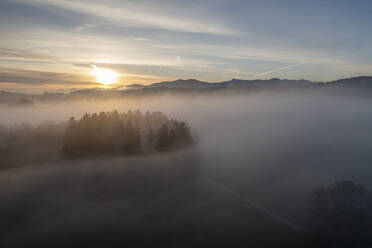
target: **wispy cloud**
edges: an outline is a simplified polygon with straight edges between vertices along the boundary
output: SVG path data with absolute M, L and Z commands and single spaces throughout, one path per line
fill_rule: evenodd
M 102 25 L 102 23 L 98 23 L 96 24 L 83 24 L 76 27 L 75 30 L 77 32 L 85 31 L 86 30 L 97 27 L 101 25 Z
M 146 27 L 184 32 L 203 33 L 221 35 L 238 35 L 240 32 L 216 22 L 216 20 L 209 21 L 204 18 L 199 18 L 191 16 L 187 18 L 186 15 L 182 16 L 173 13 L 162 11 L 164 8 L 147 8 L 146 5 L 134 8 L 133 5 L 127 4 L 124 2 L 112 2 L 111 4 L 101 1 L 84 1 L 84 2 L 68 0 L 16 0 L 16 1 L 28 4 L 37 4 L 42 7 L 45 6 L 50 6 L 67 10 L 78 12 L 95 16 L 117 25 L 133 27 Z M 78 31 L 87 28 L 93 27 L 97 24 L 87 24 L 88 25 L 76 27 Z
M 323 64 L 332 65 L 336 64 L 345 68 L 347 67 L 355 69 L 360 68 L 358 67 L 352 66 L 344 61 L 343 59 L 349 58 L 350 57 L 359 55 L 363 53 L 367 53 L 371 51 L 369 50 L 367 51 L 360 51 L 338 56 L 326 57 L 314 59 L 310 59 L 301 62 L 279 67 L 254 75 L 254 78 L 259 78 L 279 72 L 292 69 L 296 67 L 298 67 L 311 64 Z M 372 67 L 367 67 L 367 73 L 369 68 L 370 70 L 371 68 Z
M 56 73 L 40 71 L 24 70 L 20 69 L 16 69 L 0 68 L 0 83 L 17 83 L 29 85 L 57 84 L 69 85 L 69 84 L 73 85 L 78 84 L 88 84 L 97 85 L 92 77 L 82 77 L 82 75 L 71 74 L 65 73 Z
M 49 51 L 42 49 L 33 49 L 33 46 L 28 46 L 18 49 L 0 48 L 0 59 L 7 59 L 20 60 L 41 61 L 54 61 L 58 60 L 58 56 L 52 55 Z

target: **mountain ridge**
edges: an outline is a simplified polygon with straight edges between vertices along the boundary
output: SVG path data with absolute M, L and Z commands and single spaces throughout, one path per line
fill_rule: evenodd
M 248 86 L 247 85 L 262 83 L 263 84 L 277 84 L 281 83 L 292 84 L 311 84 L 316 85 L 321 84 L 340 83 L 344 84 L 353 81 L 359 83 L 363 82 L 364 83 L 372 83 L 372 76 L 360 76 L 358 77 L 354 77 L 346 78 L 330 81 L 323 82 L 321 81 L 319 82 L 302 79 L 282 79 L 278 78 L 264 79 L 255 79 L 251 80 L 241 79 L 232 79 L 227 81 L 215 82 L 210 82 L 202 81 L 195 79 L 179 79 L 172 81 L 166 81 L 158 82 L 151 84 L 147 85 L 141 84 L 132 84 L 127 86 L 127 88 L 147 88 L 162 87 L 185 88 L 191 88 L 195 87 L 199 88 L 220 87 L 222 86 L 227 87 Z
M 372 76 L 356 76 L 358 77 L 353 77 L 324 82 L 320 81 L 317 82 L 304 79 L 282 79 L 278 78 L 264 79 L 254 79 L 250 80 L 242 79 L 232 79 L 227 81 L 215 82 L 210 82 L 202 81 L 195 79 L 179 79 L 172 81 L 168 81 L 158 82 L 151 84 L 147 85 L 139 84 L 132 84 L 125 87 L 128 89 L 134 89 L 157 88 L 169 88 L 190 89 L 194 88 L 197 89 L 214 88 L 221 87 L 228 88 L 245 87 L 254 86 L 258 87 L 273 86 L 321 86 L 332 87 L 336 85 L 349 86 L 367 87 L 372 86 Z
M 275 90 L 286 91 L 297 90 L 322 89 L 337 93 L 344 92 L 341 94 L 355 94 L 372 96 L 372 76 L 359 76 L 355 77 L 346 78 L 325 82 L 315 82 L 303 79 L 278 79 L 280 78 L 247 80 L 243 79 L 234 79 L 226 81 L 216 82 L 210 82 L 200 81 L 196 79 L 179 79 L 172 81 L 159 82 L 148 85 L 138 84 L 134 84 L 123 87 L 108 89 L 93 88 L 73 90 L 69 93 L 53 92 L 46 92 L 39 94 L 32 94 L 4 91 L 0 91 L 0 103 L 4 103 L 15 102 L 23 98 L 35 101 L 64 100 L 69 99 L 92 98 L 114 98 L 126 96 L 146 95 L 157 94 L 166 92 L 172 94 L 176 94 L 183 93 L 187 94 L 194 93 L 222 92 L 226 91 L 245 92 L 252 92 L 258 90 Z

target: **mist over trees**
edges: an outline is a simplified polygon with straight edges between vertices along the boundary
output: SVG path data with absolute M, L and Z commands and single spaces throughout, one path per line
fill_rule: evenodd
M 118 113 L 116 110 L 111 112 L 102 112 L 98 114 L 85 114 L 81 119 L 77 121 L 72 117 L 69 121 L 65 133 L 62 152 L 65 156 L 74 158 L 79 157 L 109 155 L 132 155 L 144 152 L 161 151 L 167 151 L 178 148 L 187 146 L 193 143 L 189 126 L 183 121 L 179 121 L 172 119 L 168 119 L 162 112 L 148 112 L 144 115 L 139 111 L 123 113 Z
M 1 160 L 0 165 L 0 169 L 17 167 L 18 166 L 28 164 L 38 164 L 46 162 L 55 161 L 59 160 L 65 128 L 66 127 L 65 123 L 58 123 L 50 121 L 46 121 L 37 126 L 34 126 L 26 124 L 16 125 L 9 127 L 0 127 L 0 156 Z
M 3 168 L 21 165 L 27 163 L 41 163 L 52 160 L 57 161 L 66 158 L 79 158 L 104 156 L 108 157 L 113 156 L 130 156 L 138 154 L 148 153 L 165 152 L 180 149 L 191 145 L 194 143 L 189 125 L 186 122 L 173 119 L 169 119 L 166 115 L 159 111 L 149 112 L 143 114 L 139 111 L 129 111 L 122 113 L 116 111 L 85 114 L 81 119 L 77 120 L 73 117 L 66 123 L 45 122 L 38 126 L 34 127 L 30 125 L 19 125 L 6 128 L 1 126 L 0 131 L 0 154 Z
M 95 247 L 105 246 L 107 239 L 124 245 L 132 237 L 148 238 L 149 246 L 173 237 L 174 245 L 159 245 L 165 247 L 187 246 L 192 247 L 341 247 L 346 243 L 350 247 L 368 247 L 368 212 L 370 207 L 342 207 L 341 200 L 336 204 L 336 199 L 343 199 L 340 188 L 359 188 L 358 184 L 349 187 L 337 186 L 338 190 L 327 190 L 333 186 L 319 188 L 326 191 L 308 202 L 308 196 L 316 186 L 329 184 L 337 180 L 350 179 L 364 184 L 367 194 L 362 193 L 360 198 L 367 200 L 371 186 L 371 116 L 369 99 L 336 97 L 325 95 L 267 94 L 248 95 L 250 96 L 183 98 L 176 96 L 149 98 L 145 100 L 101 102 L 90 101 L 55 105 L 35 103 L 32 107 L 3 109 L 2 125 L 9 126 L 0 129 L 1 167 L 9 166 L 0 175 L 2 186 L 0 198 L 3 203 L 2 216 L 8 216 L 1 226 L 9 245 L 18 242 L 34 244 L 48 239 L 53 244 L 66 241 L 65 247 L 76 246 L 76 239 L 66 239 L 58 234 L 67 233 L 95 245 L 101 234 L 103 241 Z M 299 232 L 244 204 L 204 181 L 205 177 L 213 178 L 227 188 L 303 228 L 305 232 Z M 184 147 L 182 143 L 190 139 L 175 139 L 177 132 L 179 137 L 186 137 L 183 130 L 189 130 L 186 134 L 197 134 L 197 147 L 175 151 Z M 192 132 L 179 121 L 175 122 L 160 112 L 142 112 L 146 110 L 160 110 L 171 117 L 184 118 L 192 124 Z M 69 154 L 62 153 L 68 144 L 73 152 Z M 45 232 L 40 234 L 40 218 L 43 222 Z M 55 120 L 38 126 L 44 119 Z M 127 109 L 142 109 L 141 114 Z M 170 225 L 167 218 L 172 218 L 174 225 Z M 157 230 L 162 230 L 162 234 L 153 234 Z M 108 220 L 106 224 L 100 223 L 101 219 Z M 92 226 L 102 229 L 91 231 Z M 146 229 L 151 222 L 153 229 Z M 105 121 L 99 123 L 100 115 Z M 17 216 L 24 216 L 19 222 Z M 60 227 L 61 220 L 67 220 Z M 15 166 L 28 164 L 22 168 Z M 25 122 L 31 125 L 18 125 Z M 100 208 L 90 215 L 96 207 Z
M 308 222 L 308 238 L 307 243 L 309 247 L 371 247 L 372 243 L 372 239 L 371 235 L 372 229 L 372 191 L 367 189 L 364 185 L 354 183 L 353 181 L 338 181 L 327 187 L 319 187 L 313 190 L 310 200 L 310 208 Z

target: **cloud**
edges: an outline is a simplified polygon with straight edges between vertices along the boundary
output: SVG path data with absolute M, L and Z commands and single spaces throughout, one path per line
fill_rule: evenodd
M 84 24 L 76 27 L 75 30 L 77 32 L 85 31 L 86 30 L 97 27 L 98 26 L 103 25 L 100 23 L 98 24 Z
M 164 8 L 149 8 L 144 4 L 137 3 L 136 7 L 135 7 L 129 3 L 121 2 L 122 3 L 114 2 L 110 4 L 94 1 L 82 2 L 66 0 L 31 0 L 27 1 L 21 0 L 16 0 L 24 3 L 31 4 L 29 3 L 37 4 L 41 6 L 50 6 L 66 10 L 92 15 L 117 25 L 128 27 L 147 27 L 174 31 L 211 34 L 220 35 L 239 35 L 238 31 L 218 23 L 215 20 L 211 21 L 195 17 L 187 18 L 186 15 L 182 16 L 175 13 L 167 12 L 163 11 Z M 82 26 L 77 28 L 77 30 L 85 29 L 87 26 Z
M 349 53 L 349 54 L 330 57 L 326 57 L 314 59 L 308 59 L 304 61 L 297 63 L 284 66 L 275 68 L 255 75 L 254 74 L 254 78 L 257 78 L 279 72 L 292 69 L 293 68 L 310 64 L 323 64 L 332 65 L 336 64 L 337 65 L 342 66 L 342 68 L 352 68 L 354 71 L 362 69 L 362 67 L 350 65 L 343 59 L 359 55 L 363 52 L 359 51 L 357 52 Z M 363 69 L 367 68 L 367 70 L 368 71 L 364 70 L 364 74 L 366 72 L 370 72 L 371 67 L 370 65 L 366 67 L 364 65 Z M 367 53 L 371 51 L 369 51 L 364 51 L 364 53 Z
M 0 59 L 6 59 L 21 60 L 40 61 L 38 62 L 47 61 L 56 61 L 60 59 L 60 57 L 50 53 L 48 50 L 42 49 L 36 49 L 35 50 L 33 46 L 26 46 L 18 49 L 4 48 L 0 48 Z
M 98 85 L 95 83 L 93 83 L 93 80 L 89 81 L 81 75 L 72 74 L 64 73 L 57 73 L 41 71 L 24 70 L 18 69 L 14 69 L 0 68 L 0 83 L 19 83 L 29 85 L 57 84 L 69 85 L 70 84 L 85 84 Z

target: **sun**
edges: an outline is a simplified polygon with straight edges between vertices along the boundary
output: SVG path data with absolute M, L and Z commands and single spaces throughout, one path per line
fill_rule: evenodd
M 92 65 L 93 69 L 92 75 L 93 74 L 96 78 L 97 82 L 107 85 L 117 83 L 117 78 L 118 74 L 116 72 L 106 69 L 100 68 L 95 65 Z

